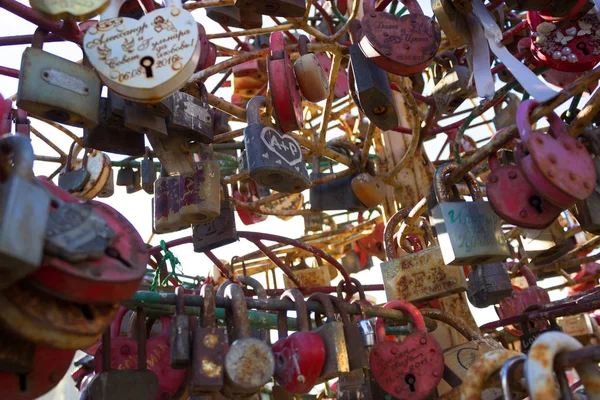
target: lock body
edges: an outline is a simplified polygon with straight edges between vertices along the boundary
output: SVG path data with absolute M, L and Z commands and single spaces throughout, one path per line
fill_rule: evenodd
M 347 210 L 358 211 L 367 209 L 356 196 L 352 188 L 351 182 L 355 175 L 348 176 L 310 188 L 310 197 L 311 209 L 324 210 Z M 313 181 L 326 175 L 325 173 L 317 172 L 310 173 L 310 180 Z
M 472 265 L 472 272 L 468 275 L 469 280 L 467 294 L 468 299 L 475 307 L 484 308 L 497 303 L 502 299 L 510 296 L 513 290 L 509 275 L 503 263 L 493 263 L 482 265 Z
M 220 215 L 208 223 L 193 225 L 193 244 L 195 252 L 202 252 L 216 248 L 237 241 L 238 237 L 235 222 L 235 213 L 233 204 L 229 201 L 221 201 L 220 206 Z

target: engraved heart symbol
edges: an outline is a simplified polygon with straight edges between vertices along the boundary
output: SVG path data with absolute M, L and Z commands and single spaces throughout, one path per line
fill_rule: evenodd
M 190 13 L 174 5 L 172 5 L 147 14 L 139 20 L 121 17 L 98 21 L 97 25 L 89 29 L 84 36 L 84 51 L 103 82 L 111 89 L 126 98 L 143 102 L 158 102 L 182 87 L 194 71 L 200 55 L 200 48 L 198 38 L 198 26 Z
M 261 139 L 268 149 L 277 155 L 290 166 L 293 166 L 303 161 L 301 148 L 298 142 L 290 136 L 286 134 L 282 135 L 275 130 L 269 127 L 262 128 L 262 130 L 260 135 Z

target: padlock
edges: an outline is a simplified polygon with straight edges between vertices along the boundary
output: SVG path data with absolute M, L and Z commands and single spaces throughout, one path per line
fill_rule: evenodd
M 193 240 L 194 252 L 203 252 L 232 243 L 238 240 L 237 230 L 235 224 L 235 211 L 233 205 L 228 199 L 220 202 L 220 215 L 213 220 L 204 224 L 193 225 Z
M 193 73 L 200 58 L 199 30 L 196 22 L 190 12 L 182 8 L 180 0 L 167 1 L 166 7 L 157 9 L 143 16 L 139 20 L 117 16 L 124 0 L 111 0 L 111 5 L 102 13 L 99 23 L 88 29 L 83 38 L 83 47 L 87 57 L 106 86 L 128 99 L 148 103 L 156 103 L 172 94 L 185 84 Z M 118 34 L 123 40 L 108 41 L 104 39 Z M 150 46 L 151 42 L 160 43 L 164 46 Z M 171 51 L 165 52 L 165 46 L 169 47 Z
M 594 337 L 594 327 L 590 315 L 586 313 L 582 313 L 574 315 L 561 317 L 557 318 L 557 322 L 563 332 L 575 338 L 585 345 L 590 344 L 590 339 Z
M 2 165 L 0 169 L 10 167 L 8 174 L 0 185 L 0 254 L 3 260 L 0 267 L 3 277 L 0 287 L 2 289 L 25 277 L 39 267 L 42 261 L 44 245 L 44 234 L 46 229 L 51 199 L 45 191 L 34 183 L 33 169 L 34 153 L 29 138 L 22 135 L 5 135 L 0 138 L 0 157 L 3 162 L 8 162 L 7 156 L 12 154 L 12 164 Z
M 148 261 L 148 248 L 132 224 L 113 208 L 104 203 L 96 201 L 81 202 L 76 198 L 58 188 L 49 181 L 40 179 L 39 183 L 52 193 L 54 203 L 50 213 L 46 236 L 45 256 L 40 268 L 31 275 L 30 282 L 53 295 L 67 300 L 85 304 L 95 304 L 118 303 L 132 296 L 138 288 L 145 274 Z
M 496 104 L 494 107 L 494 116 L 492 121 L 497 132 L 501 130 L 508 127 L 515 123 L 518 108 L 521 102 L 520 98 L 516 94 L 512 93 L 508 93 L 501 103 Z
M 140 162 L 141 180 L 142 189 L 149 194 L 154 194 L 154 183 L 157 178 L 157 172 L 156 167 L 154 164 L 153 158 L 148 147 L 146 147 L 144 157 Z
M 92 199 L 97 196 L 105 185 L 109 178 L 112 170 L 112 166 L 110 158 L 102 152 L 94 149 L 88 149 L 81 147 L 78 143 L 74 143 L 73 151 L 68 155 L 71 159 L 70 166 L 75 170 L 83 170 L 82 175 L 87 175 L 85 171 L 89 172 L 89 177 L 81 189 L 77 190 L 74 185 L 66 189 L 76 197 L 86 199 Z M 84 152 L 84 156 L 82 160 L 78 160 L 77 156 L 82 149 Z M 59 183 L 60 185 L 60 176 Z
M 115 186 L 113 171 L 111 166 L 109 176 L 106 182 L 99 193 L 98 193 L 97 197 L 102 198 L 106 198 L 111 197 L 114 193 L 114 184 Z
M 219 7 L 207 7 L 206 9 L 207 17 L 222 25 L 244 29 L 256 29 L 262 27 L 262 15 L 254 12 L 250 7 L 243 10 L 235 6 L 221 6 Z
M 232 193 L 234 199 L 244 203 L 250 203 L 259 199 L 257 195 L 258 191 L 256 183 L 253 181 L 249 180 L 246 182 L 239 182 L 239 188 L 237 183 L 232 184 Z M 252 225 L 266 220 L 268 216 L 258 212 L 251 211 L 241 206 L 236 206 L 237 214 L 244 225 Z
M 580 19 L 588 13 L 594 7 L 595 3 L 594 1 L 572 0 L 566 1 L 551 1 L 542 8 L 539 13 L 543 18 L 549 21 L 557 21 L 559 24 L 563 21 L 572 21 Z
M 564 254 L 572 249 L 573 241 L 566 239 L 561 226 L 557 219 L 547 228 L 543 230 L 525 229 L 519 228 L 519 241 L 522 246 L 523 255 L 529 258 L 533 262 L 539 262 L 543 263 L 552 261 L 560 257 Z
M 170 365 L 170 332 L 171 316 L 160 316 L 161 334 L 155 337 L 149 337 L 146 342 L 146 360 L 149 371 L 143 372 L 143 374 L 148 376 L 152 375 L 158 378 L 158 388 L 154 400 L 179 397 L 174 397 L 183 385 L 187 384 L 186 379 L 187 371 L 172 369 Z M 151 378 L 142 377 L 143 360 L 138 351 L 138 341 L 141 346 L 146 335 L 138 333 L 136 339 L 121 337 L 119 333 L 123 318 L 127 310 L 121 307 L 117 316 L 110 327 L 111 342 L 110 347 L 110 366 L 111 370 L 137 369 L 141 379 L 134 379 L 136 386 L 145 380 Z M 94 368 L 97 374 L 105 371 L 103 348 L 101 345 L 96 351 L 94 358 Z M 146 332 L 146 324 L 145 311 L 139 307 L 136 311 L 136 317 L 138 332 Z M 151 396 L 139 398 L 154 398 Z M 131 393 L 128 398 L 132 397 Z M 141 352 L 144 352 L 142 347 Z
M 352 179 L 351 186 L 354 193 L 359 200 L 368 208 L 374 208 L 383 202 L 385 198 L 385 183 L 375 174 L 374 163 L 370 160 L 368 160 L 366 166 L 366 170 L 357 175 Z
M 286 134 L 282 134 L 275 129 L 265 125 L 260 120 L 260 108 L 266 105 L 266 97 L 256 96 L 248 103 L 247 110 L 248 125 L 244 130 L 244 141 L 246 149 L 248 171 L 251 179 L 260 185 L 283 193 L 298 193 L 308 188 L 310 184 L 301 148 L 297 140 Z
M 83 304 L 66 301 L 41 291 L 22 280 L 5 289 L 0 292 L 0 323 L 7 331 L 38 344 L 64 350 L 73 350 L 89 347 L 98 340 L 102 333 L 109 325 L 117 312 L 118 304 Z
M 71 145 L 64 170 L 60 172 L 59 177 L 58 184 L 60 188 L 71 193 L 81 191 L 90 179 L 91 174 L 88 169 L 88 152 L 84 150 L 84 153 L 81 168 L 73 169 L 72 162 L 73 156 L 74 158 L 73 152 L 76 142 L 73 142 Z M 119 175 L 117 178 L 117 185 L 119 185 Z
M 90 19 L 99 14 L 109 5 L 110 0 L 96 0 L 84 3 L 75 1 L 61 2 L 56 2 L 45 0 L 34 0 L 30 2 L 31 7 L 38 13 L 47 18 L 54 21 L 66 20 L 73 21 L 84 21 Z
M 521 335 L 519 339 L 520 343 L 520 352 L 527 354 L 535 340 L 544 333 L 548 331 L 562 331 L 555 318 L 549 318 L 547 323 L 544 321 L 531 321 L 527 319 L 520 324 L 523 333 Z M 541 309 L 542 306 L 536 305 L 525 308 L 524 312 L 532 311 L 537 309 Z M 540 329 L 540 325 L 544 326 Z
M 502 319 L 522 314 L 526 308 L 535 305 L 544 305 L 550 303 L 550 299 L 546 290 L 536 285 L 536 277 L 526 265 L 522 265 L 519 270 L 525 278 L 529 287 L 525 289 L 517 290 L 513 290 L 513 294 L 509 297 L 501 300 L 499 306 L 495 308 L 499 316 Z M 522 336 L 522 331 L 515 327 L 507 327 L 506 329 L 518 336 Z M 545 324 L 542 320 L 541 323 L 535 323 L 536 328 L 543 329 Z
M 192 347 L 193 355 L 190 370 L 189 394 L 193 396 L 209 393 L 215 393 L 219 391 L 223 385 L 223 365 L 225 353 L 224 345 L 225 341 L 225 333 L 223 329 L 217 327 L 214 288 L 211 283 L 202 285 L 201 292 L 203 304 L 201 317 L 199 326 L 193 330 L 193 340 Z
M 520 227 L 535 229 L 543 229 L 548 227 L 558 216 L 563 210 L 549 202 L 538 194 L 525 178 L 519 167 L 509 164 L 501 165 L 497 153 L 492 152 L 488 158 L 490 173 L 487 178 L 486 193 L 491 207 L 505 221 Z
M 86 66 L 62 58 L 42 50 L 43 43 L 47 32 L 38 27 L 33 36 L 32 46 L 24 51 L 21 62 L 19 82 L 16 103 L 17 107 L 33 114 L 61 123 L 79 127 L 94 128 L 99 122 L 101 84 L 94 70 Z
M 502 396 L 503 400 L 513 400 L 513 393 L 510 387 L 511 377 L 511 370 L 520 364 L 522 366 L 524 362 L 527 358 L 525 355 L 521 355 L 509 359 L 506 361 L 500 370 L 500 378 L 503 397 Z
M 294 72 L 297 82 L 304 97 L 309 101 L 315 103 L 326 99 L 329 95 L 330 91 L 328 79 L 323 70 L 315 54 L 309 53 L 307 49 L 308 39 L 305 35 L 301 35 L 298 40 L 299 52 L 301 56 L 294 61 Z
M 97 350 L 96 355 L 101 354 L 102 361 L 101 368 L 95 370 L 100 373 L 94 377 L 86 390 L 86 394 L 89 400 L 123 400 L 132 398 L 149 399 L 158 398 L 159 384 L 157 375 L 147 368 L 147 339 L 145 334 L 146 320 L 143 308 L 137 308 L 137 314 L 138 330 L 143 333 L 138 335 L 137 343 L 130 339 L 115 337 L 113 331 L 113 324 L 109 330 L 103 334 L 101 347 Z M 112 357 L 113 352 L 137 353 L 137 362 L 134 367 L 133 363 L 126 365 L 118 365 L 115 370 L 114 361 Z M 123 346 L 119 349 L 112 345 L 114 340 Z M 150 357 L 154 357 L 151 347 Z M 94 360 L 97 367 L 98 362 Z
M 357 106 L 362 110 L 370 121 L 382 130 L 390 130 L 396 128 L 399 122 L 394 100 L 386 72 L 380 68 L 363 53 L 357 43 L 355 43 L 349 47 L 350 61 L 348 72 L 349 78 L 350 92 L 355 94 Z M 358 21 L 354 20 L 350 22 L 350 30 L 352 37 L 355 42 L 358 40 L 358 32 L 361 26 Z
M 348 73 L 344 66 L 340 66 L 340 67 L 336 81 L 336 86 L 334 89 L 334 98 L 337 99 L 343 98 L 349 94 L 349 82 Z M 332 64 L 332 59 L 325 53 L 315 53 L 319 63 L 324 72 L 326 77 L 329 77 Z
M 471 265 L 472 271 L 468 276 L 468 282 L 467 297 L 472 305 L 478 308 L 484 308 L 499 303 L 499 301 L 511 295 L 513 290 L 511 281 L 507 271 L 503 263 L 493 263 L 482 265 Z
M 235 0 L 235 6 L 239 7 L 244 13 L 244 10 L 249 9 L 259 14 L 265 15 L 285 17 L 303 17 L 306 10 L 306 4 L 305 0 L 267 0 L 258 2 L 251 0 Z
M 324 315 L 326 319 L 325 323 L 320 324 L 320 318 L 315 318 L 317 321 L 317 327 L 315 331 L 321 336 L 325 345 L 325 361 L 319 377 L 319 382 L 324 382 L 339 376 L 350 371 L 348 355 L 344 333 L 344 326 L 343 322 L 335 320 L 333 304 L 329 297 L 323 293 L 314 293 L 308 299 L 321 303 L 325 311 Z
M 372 233 L 359 239 L 353 243 L 353 248 L 360 253 L 360 258 L 361 270 L 366 268 L 367 260 L 371 257 L 376 257 L 382 260 L 385 260 L 384 237 L 384 232 L 385 226 L 382 222 L 375 225 L 373 229 Z M 363 219 L 359 213 L 359 221 Z
M 361 201 L 357 197 L 352 189 L 351 182 L 355 175 L 350 175 L 316 186 L 311 187 L 309 192 L 311 209 L 324 211 L 329 210 L 340 210 L 361 211 L 366 208 Z M 320 156 L 313 156 L 313 168 L 309 178 L 312 182 L 329 174 L 320 172 Z M 330 163 L 331 174 L 333 174 L 332 164 Z
M 169 176 L 162 167 L 161 176 L 154 182 L 153 217 L 153 231 L 160 234 L 163 233 L 174 232 L 182 229 L 188 227 L 184 222 L 181 216 L 181 200 L 179 194 L 180 175 Z
M 60 350 L 26 341 L 16 336 L 9 335 L 5 332 L 0 332 L 0 384 L 2 388 L 2 394 L 6 399 L 25 400 L 39 398 L 59 384 L 62 378 L 68 370 L 75 354 L 75 350 Z
M 225 382 L 221 392 L 227 397 L 249 396 L 260 391 L 263 386 L 272 379 L 275 367 L 275 359 L 270 347 L 264 341 L 251 337 L 248 319 L 248 312 L 244 295 L 242 288 L 236 284 L 229 284 L 225 290 L 225 297 L 231 300 L 231 309 L 226 309 L 226 317 L 228 321 L 232 321 L 233 329 L 233 341 L 229 345 L 229 349 L 225 356 L 224 363 Z
M 505 362 L 514 357 L 523 355 L 516 351 L 501 349 L 486 352 L 482 355 L 470 366 L 469 371 L 465 376 L 463 383 L 460 387 L 460 400 L 481 400 L 486 382 L 491 378 L 493 374 L 501 369 Z
M 550 202 L 560 207 L 567 208 L 571 206 L 578 200 L 583 200 L 593 192 L 596 179 L 596 171 L 591 157 L 583 144 L 569 136 L 565 125 L 555 112 L 547 116 L 552 135 L 546 135 L 539 131 L 532 131 L 529 116 L 531 112 L 539 103 L 532 98 L 520 104 L 517 115 L 517 124 L 522 142 L 515 146 L 515 159 L 524 176 L 540 195 Z
M 464 18 L 456 9 L 452 1 L 450 0 L 432 0 L 431 5 L 433 11 L 443 32 L 452 46 L 461 47 L 465 45 L 465 40 L 459 32 L 456 26 L 460 24 L 465 24 Z
M 546 332 L 536 339 L 531 348 L 524 365 L 524 374 L 526 379 L 530 400 L 553 399 L 558 399 L 558 395 L 554 392 L 554 370 L 553 366 L 556 355 L 560 352 L 579 350 L 583 347 L 577 340 L 561 332 Z M 597 385 L 600 375 L 597 365 L 593 362 L 578 364 L 575 369 L 585 389 L 588 398 L 595 398 L 600 395 L 600 391 Z
M 600 23 L 593 13 L 584 15 L 579 18 L 575 17 L 562 23 L 556 23 L 546 19 L 540 12 L 531 11 L 527 13 L 527 21 L 531 27 L 532 36 L 530 47 L 533 55 L 542 64 L 555 70 L 569 72 L 583 72 L 588 71 L 596 65 L 600 59 L 595 38 L 596 32 L 600 30 Z
M 245 275 L 237 275 L 236 278 L 242 285 L 244 285 L 253 290 L 258 300 L 263 301 L 267 301 L 267 295 L 265 289 L 259 281 L 249 276 Z M 269 331 L 264 329 L 259 329 L 251 328 L 251 332 L 252 336 L 260 340 L 264 341 L 268 344 L 270 344 L 270 338 Z M 242 264 L 245 272 L 245 265 L 242 260 Z M 236 272 L 233 269 L 233 259 L 232 262 L 232 272 Z
M 415 0 L 401 0 L 411 14 L 400 17 L 381 11 L 375 11 L 375 0 L 368 0 L 363 3 L 364 16 L 361 21 L 362 27 L 362 37 L 359 43 L 362 53 L 381 68 L 396 75 L 407 76 L 423 71 L 429 64 L 438 51 L 441 41 L 441 34 L 438 24 L 431 18 L 424 15 L 419 3 Z
M 368 361 L 366 348 L 364 344 L 358 322 L 351 320 L 349 315 L 343 308 L 345 304 L 338 296 L 329 296 L 332 303 L 337 309 L 343 324 L 343 328 L 344 336 L 348 357 L 349 371 L 361 370 L 368 367 Z
M 320 212 L 317 213 L 303 214 L 304 226 L 304 230 L 306 235 L 310 232 L 320 232 L 323 228 L 323 221 L 324 223 L 323 214 Z M 302 206 L 305 207 L 307 203 Z
M 385 340 L 385 326 L 382 318 L 377 318 L 376 325 L 377 343 L 372 350 L 369 362 L 373 376 L 378 385 L 387 393 L 399 399 L 424 399 L 435 389 L 442 378 L 444 367 L 444 361 L 442 349 L 440 345 L 432 334 L 428 333 L 423 317 L 417 308 L 404 300 L 395 300 L 385 304 L 383 307 L 401 310 L 409 315 L 413 321 L 416 331 L 406 337 L 402 343 Z
M 302 287 L 310 287 L 329 286 L 331 283 L 331 277 L 329 267 L 325 265 L 309 267 L 303 258 L 300 263 L 296 265 L 290 265 L 290 266 L 300 283 Z M 286 289 L 296 288 L 296 285 L 291 281 L 287 275 L 284 275 L 284 285 Z
M 428 200 L 432 224 L 435 230 L 445 264 L 458 266 L 484 263 L 503 262 L 510 254 L 501 227 L 501 222 L 488 203 L 482 200 L 478 184 L 471 173 L 467 173 L 464 178 L 474 201 L 470 202 L 458 201 L 452 201 L 452 190 L 445 185 L 444 180 L 446 175 L 459 168 L 458 164 L 448 163 L 439 167 L 435 173 L 432 192 Z
M 165 100 L 163 100 L 163 103 L 169 102 L 172 112 L 171 116 L 167 118 L 167 127 L 170 135 L 173 130 L 179 135 L 193 141 L 208 144 L 213 142 L 214 134 L 214 120 L 213 111 L 208 102 L 208 93 L 203 83 L 199 83 L 195 86 L 198 95 L 194 96 L 190 94 L 178 91 Z
M 133 185 L 135 180 L 133 168 L 129 165 L 123 165 L 119 170 L 117 174 L 117 178 L 116 183 L 117 186 L 126 186 Z
M 408 209 L 399 210 L 388 222 L 384 232 L 384 245 L 387 261 L 381 264 L 381 268 L 387 300 L 403 299 L 410 302 L 419 303 L 451 294 L 463 292 L 467 289 L 467 284 L 462 266 L 445 266 L 441 251 L 439 246 L 431 246 L 419 251 L 415 248 L 414 252 L 401 257 L 397 258 L 393 236 L 395 228 L 408 214 Z M 400 242 L 404 242 L 403 237 Z
M 171 324 L 170 342 L 171 354 L 171 367 L 175 369 L 185 369 L 190 365 L 191 355 L 190 324 L 189 317 L 185 315 L 184 294 L 184 289 L 182 285 L 175 288 L 176 304 L 176 310 L 175 315 Z
M 294 211 L 301 210 L 304 202 L 304 197 L 302 193 L 294 193 L 282 198 L 275 200 L 270 203 L 265 204 L 264 207 L 275 212 L 282 211 Z M 290 220 L 294 216 L 290 215 L 275 215 L 280 219 L 284 221 Z M 259 193 L 263 190 L 266 190 L 268 192 L 267 196 L 270 195 L 270 190 L 259 186 L 258 189 L 260 198 L 267 197 Z
M 284 133 L 300 129 L 303 124 L 302 103 L 293 70 L 293 66 L 289 54 L 285 48 L 285 41 L 282 32 L 272 32 L 270 38 L 270 47 L 271 51 L 267 58 L 268 88 L 272 97 L 273 109 L 274 117 L 279 127 Z M 254 4 L 263 4 L 254 2 Z M 301 0 L 303 4 L 305 0 Z
M 112 153 L 122 154 L 130 156 L 141 156 L 144 152 L 144 134 L 124 127 L 123 114 L 119 116 L 108 110 L 111 99 L 118 96 L 109 90 L 107 98 L 100 98 L 100 105 L 99 124 L 93 128 L 84 128 L 83 133 L 82 140 L 84 147 Z
M 468 98 L 473 96 L 474 90 L 470 83 L 471 72 L 467 66 L 459 64 L 457 59 L 453 52 L 443 52 L 448 55 L 448 60 L 449 68 L 436 84 L 433 90 L 433 98 L 437 107 L 437 112 L 450 114 L 454 113 L 459 106 Z
M 168 174 L 193 174 L 196 170 L 196 165 L 193 154 L 197 144 L 191 142 L 186 138 L 180 135 L 175 132 L 171 132 L 168 137 L 160 137 L 152 135 L 147 136 L 148 140 L 153 148 L 154 154 L 159 160 L 162 167 L 164 167 Z
M 296 320 L 297 330 L 287 337 L 287 324 L 286 311 L 279 311 L 277 315 L 277 321 L 279 340 L 274 344 L 272 349 L 276 360 L 274 377 L 277 384 L 288 393 L 299 394 L 308 393 L 317 382 L 325 361 L 326 351 L 324 341 L 318 333 L 310 330 L 307 308 L 301 292 L 296 289 L 288 289 L 281 295 L 281 299 L 285 299 L 294 303 L 297 316 Z
M 129 100 L 125 100 L 124 107 L 123 119 L 125 127 L 139 133 L 145 134 L 151 136 L 165 136 L 168 134 L 166 122 L 165 118 L 154 114 L 145 107 L 139 104 Z

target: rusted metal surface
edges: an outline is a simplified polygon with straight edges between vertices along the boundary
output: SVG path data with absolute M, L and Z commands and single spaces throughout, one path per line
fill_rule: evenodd
M 471 366 L 469 373 L 465 378 L 460 388 L 460 400 L 481 400 L 481 394 L 484 388 L 485 382 L 489 379 L 491 375 L 498 371 L 507 360 L 520 355 L 521 353 L 515 351 L 505 350 L 496 350 L 484 354 L 477 359 Z

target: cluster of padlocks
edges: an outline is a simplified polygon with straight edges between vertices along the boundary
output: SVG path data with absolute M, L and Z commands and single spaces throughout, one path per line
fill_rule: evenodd
M 424 0 L 170 0 L 160 4 L 150 0 L 29 0 L 29 7 L 14 0 L 0 0 L 0 7 L 37 25 L 30 35 L 0 37 L 0 46 L 27 44 L 18 70 L 0 64 L 0 74 L 19 80 L 14 97 L 0 85 L 0 283 L 0 400 L 34 400 L 54 390 L 63 378 L 76 387 L 82 400 L 255 399 L 533 399 L 600 399 L 600 294 L 598 290 L 600 233 L 600 99 L 596 89 L 600 71 L 600 0 L 432 0 L 430 16 Z M 130 220 L 137 203 L 125 201 L 118 211 L 99 199 L 112 196 L 121 185 L 129 195 L 144 190 L 152 199 L 152 237 L 146 244 Z M 190 278 L 180 272 L 174 252 L 187 243 L 210 260 L 211 276 Z M 302 216 L 305 235 L 292 239 L 293 231 L 264 233 L 238 230 L 239 225 L 269 224 L 275 216 L 285 221 Z M 71 41 L 83 49 L 83 60 L 75 63 L 43 49 L 44 42 Z M 34 176 L 34 162 L 57 162 L 61 166 L 49 176 Z M 45 130 L 57 130 L 70 137 L 68 150 L 54 143 Z M 154 235 L 181 232 L 181 237 L 152 246 Z M 479 309 L 492 321 L 478 326 L 470 311 Z M 259 251 L 240 254 L 239 239 L 250 241 Z M 430 140 L 446 135 L 435 160 Z M 225 245 L 233 258 L 228 263 L 217 256 Z M 366 293 L 378 292 L 388 300 L 379 305 Z M 58 158 L 42 155 L 42 144 L 60 154 Z M 77 349 L 88 354 L 74 359 Z

